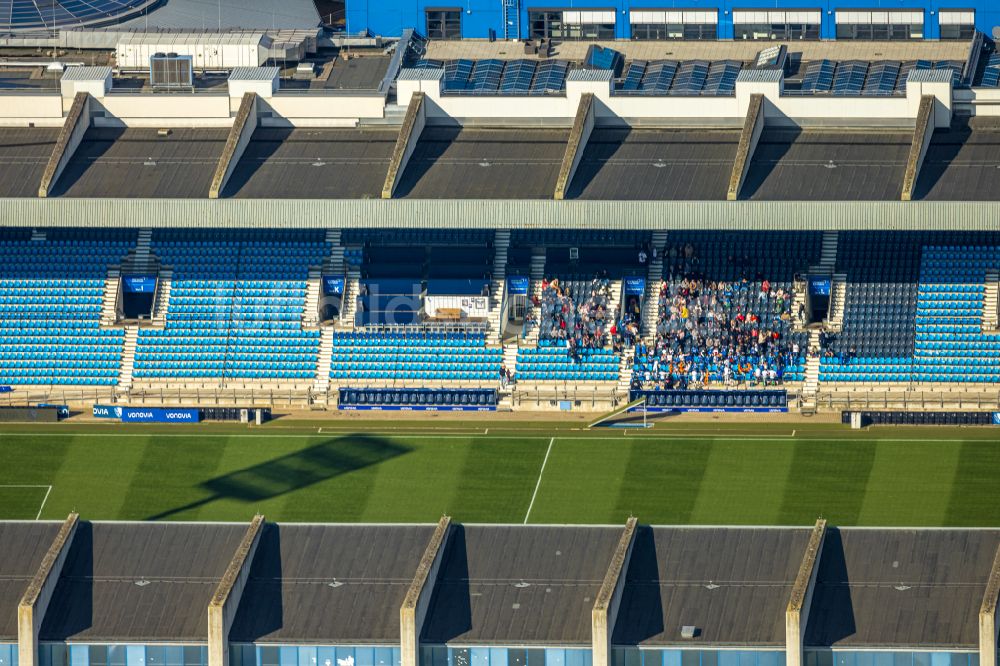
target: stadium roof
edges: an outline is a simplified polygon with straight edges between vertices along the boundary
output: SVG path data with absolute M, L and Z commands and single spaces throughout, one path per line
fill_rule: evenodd
M 267 524 L 255 554 L 248 582 L 230 634 L 230 641 L 239 642 L 282 643 L 399 644 L 399 609 L 433 531 L 433 526 L 285 525 Z
M 591 644 L 591 611 L 623 529 L 619 527 L 479 526 L 454 526 L 448 541 L 421 638 L 425 642 L 433 644 L 452 642 L 469 645 L 523 645 L 582 646 Z
M 745 198 L 776 200 L 899 200 L 912 135 L 898 132 L 765 129 L 754 154 L 742 193 Z
M 931 140 L 917 186 L 917 198 L 930 201 L 943 200 L 1000 200 L 1000 124 L 997 119 L 976 118 L 965 121 L 956 121 L 949 132 L 936 132 Z
M 814 586 L 803 612 L 806 648 L 945 650 L 977 650 L 979 613 L 1000 541 L 1000 530 L 828 528 L 820 555 Z M 584 647 L 593 644 L 592 610 L 624 529 L 616 526 L 452 525 L 418 605 L 426 608 L 420 639 L 425 645 Z M 666 647 L 691 644 L 679 634 L 685 625 L 697 626 L 699 646 L 781 649 L 785 645 L 786 609 L 812 530 L 803 528 L 639 527 L 626 568 L 611 642 L 616 646 Z M 228 638 L 237 643 L 340 645 L 395 645 L 400 639 L 400 610 L 436 527 L 425 525 L 366 525 L 264 524 Z M 40 625 L 42 641 L 133 643 L 205 643 L 209 601 L 248 531 L 244 523 L 79 523 Z M 58 531 L 58 523 L 0 522 L 0 642 L 16 638 L 16 607 Z
M 642 528 L 637 532 L 613 639 L 617 645 L 664 646 L 690 644 L 690 639 L 681 638 L 681 627 L 686 625 L 699 627 L 698 644 L 721 645 L 764 645 L 785 646 L 785 610 L 810 534 L 810 530 L 751 528 Z
M 0 642 L 8 641 L 16 642 L 18 633 L 17 620 L 17 607 L 19 602 L 60 528 L 60 522 L 31 523 L 27 522 L 0 522 L 0 595 Z
M 739 130 L 712 128 L 599 128 L 591 134 L 566 199 L 583 201 L 650 202 L 724 201 L 740 137 Z M 912 135 L 895 130 L 797 129 L 775 127 L 765 129 L 753 155 L 740 198 L 753 201 L 898 201 Z M 429 125 L 423 132 L 395 190 L 395 199 L 460 200 L 551 200 L 568 139 L 567 129 L 446 127 Z M 394 127 L 373 126 L 357 128 L 257 128 L 223 192 L 225 198 L 361 200 L 379 197 L 399 130 Z M 76 198 L 110 198 L 205 199 L 228 133 L 224 128 L 175 129 L 161 137 L 155 128 L 91 128 L 87 131 L 50 196 Z M 995 154 L 1000 142 L 1000 123 L 958 121 L 951 129 L 935 132 L 917 188 L 916 201 L 997 201 L 1000 197 L 1000 159 Z M 59 131 L 48 128 L 0 128 L 0 197 L 34 197 Z
M 394 129 L 293 129 L 257 128 L 225 189 L 226 196 L 246 198 L 358 198 L 375 197 L 380 195 L 398 132 Z
M 569 198 L 594 199 L 650 200 L 724 200 L 740 136 L 739 130 L 651 129 L 597 129 L 591 135 L 569 192 Z
M 204 642 L 207 637 L 207 607 L 217 585 L 247 529 L 245 524 L 90 523 L 82 521 L 78 526 L 40 631 L 41 640 L 77 642 L 161 640 Z
M 428 127 L 424 131 L 404 172 L 396 192 L 399 197 L 439 199 L 544 199 L 552 197 L 569 134 L 567 130 L 486 129 L 438 127 Z
M 112 192 L 120 198 L 145 197 L 200 198 L 207 197 L 211 180 L 229 132 L 223 129 L 175 129 L 167 136 L 159 136 L 155 128 L 90 128 L 59 180 L 56 194 L 68 197 L 100 197 Z
M 37 197 L 42 175 L 59 135 L 59 129 L 1 128 L 0 133 L 0 196 L 9 197 Z
M 883 647 L 974 648 L 978 646 L 978 615 L 988 577 L 1000 540 L 1000 530 L 896 530 L 830 529 L 824 543 L 805 636 L 806 646 L 863 647 Z

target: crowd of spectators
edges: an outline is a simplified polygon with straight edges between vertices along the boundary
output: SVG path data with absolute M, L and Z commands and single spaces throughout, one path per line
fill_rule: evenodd
M 665 253 L 666 279 L 660 284 L 659 305 L 655 344 L 649 347 L 641 343 L 636 348 L 633 388 L 685 389 L 707 387 L 715 381 L 729 387 L 741 385 L 781 385 L 789 367 L 799 367 L 805 352 L 796 336 L 791 333 L 793 296 L 792 289 L 774 285 L 757 271 L 752 261 L 746 256 L 729 256 L 728 263 L 729 273 L 737 275 L 737 279 L 730 281 L 708 280 L 702 269 L 700 258 L 692 244 L 671 246 Z
M 604 275 L 599 275 L 588 281 L 560 280 L 556 278 L 542 281 L 540 296 L 533 297 L 532 302 L 538 312 L 539 322 L 539 339 L 566 343 L 568 348 L 595 349 L 604 348 L 609 339 L 609 321 L 614 323 L 614 314 L 611 310 L 611 281 Z

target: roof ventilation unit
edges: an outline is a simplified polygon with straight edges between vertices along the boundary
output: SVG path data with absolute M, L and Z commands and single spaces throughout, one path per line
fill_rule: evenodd
M 681 637 L 685 639 L 693 639 L 697 637 L 700 633 L 700 629 L 693 625 L 684 625 L 681 629 Z

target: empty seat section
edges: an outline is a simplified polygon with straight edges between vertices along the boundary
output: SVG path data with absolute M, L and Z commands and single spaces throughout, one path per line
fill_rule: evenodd
M 341 386 L 364 386 L 372 382 L 402 382 L 409 386 L 433 388 L 447 382 L 496 383 L 502 362 L 502 350 L 498 348 L 487 348 L 484 334 L 448 333 L 344 333 L 335 335 L 330 374 L 333 384 Z
M 849 274 L 843 331 L 834 339 L 821 360 L 819 381 L 880 383 L 935 382 L 983 383 L 1000 381 L 1000 336 L 982 332 L 986 272 L 1000 270 L 1000 239 L 997 235 L 953 232 L 893 233 L 868 232 L 848 234 L 850 255 L 842 254 L 841 267 Z
M 107 268 L 119 265 L 134 244 L 129 235 L 103 232 L 98 240 L 92 233 L 64 234 L 49 232 L 52 240 L 30 241 L 11 233 L 0 245 L 0 385 L 114 385 L 118 383 L 125 330 L 100 328 L 100 316 Z
M 254 234 L 239 239 L 223 234 L 188 240 L 154 238 L 153 250 L 165 266 L 173 267 L 173 278 L 165 329 L 140 329 L 136 354 L 134 378 L 149 380 L 178 379 L 221 381 L 226 379 L 307 381 L 314 379 L 320 332 L 303 330 L 301 324 L 305 301 L 309 266 L 318 266 L 329 253 L 329 245 L 311 234 L 281 236 L 289 240 L 254 240 Z
M 582 348 L 569 353 L 564 342 L 539 340 L 539 348 L 524 348 L 518 351 L 516 370 L 516 380 L 528 382 L 566 381 L 581 382 L 614 382 L 618 380 L 619 368 L 619 358 L 611 349 L 592 349 Z

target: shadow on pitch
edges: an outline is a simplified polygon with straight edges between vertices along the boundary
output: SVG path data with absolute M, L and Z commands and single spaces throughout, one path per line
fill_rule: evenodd
M 209 492 L 209 496 L 190 503 L 149 516 L 146 520 L 161 520 L 221 500 L 236 500 L 248 503 L 268 500 L 371 466 L 376 465 L 409 452 L 410 448 L 381 438 L 362 435 L 352 435 L 326 441 L 296 452 L 223 475 L 201 483 L 200 487 Z

